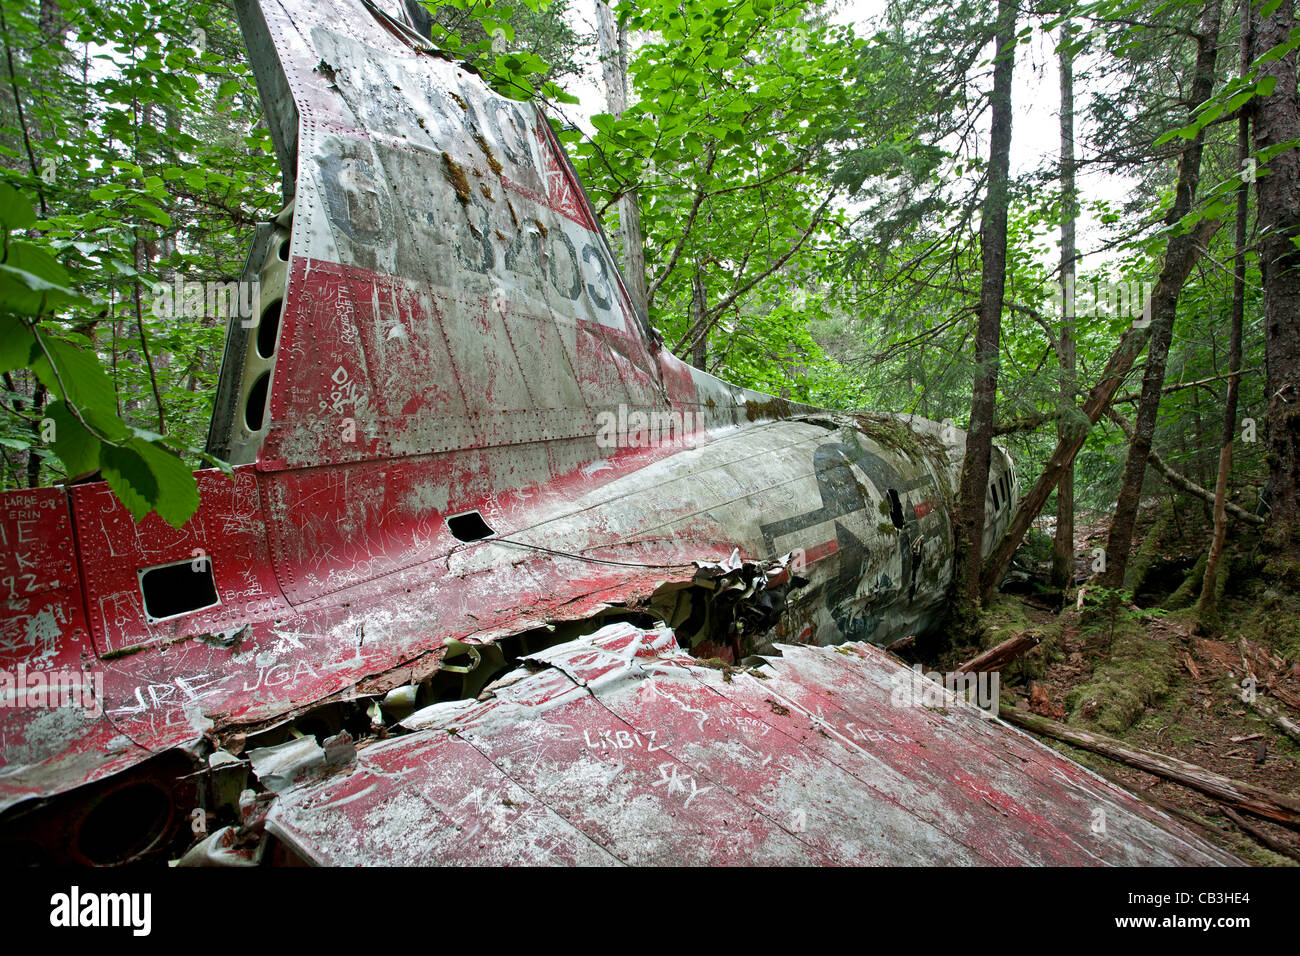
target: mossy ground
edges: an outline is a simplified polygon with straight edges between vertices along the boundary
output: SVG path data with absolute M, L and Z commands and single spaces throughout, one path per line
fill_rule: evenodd
M 1200 559 L 1209 543 L 1209 525 L 1198 509 L 1164 507 L 1143 514 L 1128 581 L 1139 602 L 1097 603 L 1088 614 L 1079 612 L 1072 591 L 1059 612 L 1036 596 L 999 595 L 980 616 L 981 636 L 960 638 L 929 664 L 942 671 L 1020 632 L 1042 635 L 1042 644 L 1001 674 L 1004 705 L 1032 709 L 1066 723 L 1115 737 L 1133 746 L 1176 757 L 1217 773 L 1282 793 L 1300 793 L 1300 746 L 1240 700 L 1240 670 L 1230 670 L 1240 636 L 1257 643 L 1295 664 L 1300 661 L 1300 566 L 1269 554 L 1257 537 L 1232 526 L 1218 583 L 1219 616 L 1208 625 L 1198 617 L 1196 607 L 1204 565 Z M 1251 865 L 1297 865 L 1294 860 L 1265 848 L 1231 822 L 1213 800 L 1128 766 L 1061 744 L 1050 745 L 1178 817 Z M 1251 823 L 1300 853 L 1300 833 L 1252 817 Z M 1079 554 L 1087 556 L 1106 526 L 1104 517 L 1080 529 Z M 1299 665 L 1286 680 L 1300 692 Z M 1268 701 L 1286 711 L 1280 700 Z
M 1096 661 L 1090 677 L 1069 689 L 1065 701 L 1072 722 L 1112 735 L 1121 734 L 1169 691 L 1176 681 L 1179 666 L 1173 645 L 1166 634 L 1152 625 L 1152 616 L 1139 614 L 1129 608 L 1121 606 L 1086 625 L 1077 632 L 1084 656 Z

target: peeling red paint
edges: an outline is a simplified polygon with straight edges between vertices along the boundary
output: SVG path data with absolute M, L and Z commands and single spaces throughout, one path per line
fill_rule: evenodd
M 472 861 L 576 862 L 584 842 L 592 848 L 582 862 L 641 864 L 1044 864 L 1227 863 L 1232 859 L 1097 777 L 1076 773 L 1065 759 L 960 702 L 948 716 L 891 707 L 888 688 L 911 672 L 872 647 L 793 648 L 757 671 L 709 669 L 676 648 L 671 632 L 612 625 L 596 634 L 535 656 L 545 670 L 506 677 L 482 702 L 435 706 L 406 720 L 414 734 L 359 749 L 356 770 L 325 780 L 306 780 L 282 796 L 269 817 L 269 828 L 311 861 L 334 864 L 381 860 L 406 865 Z M 1005 774 L 1007 752 L 1039 773 Z M 1100 808 L 1109 820 L 1106 836 L 1095 833 L 1091 820 Z M 476 812 L 462 825 L 456 811 L 472 802 Z M 457 766 L 473 771 L 454 785 Z

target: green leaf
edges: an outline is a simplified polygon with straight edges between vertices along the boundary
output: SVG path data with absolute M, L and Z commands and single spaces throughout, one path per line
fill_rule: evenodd
M 26 242 L 15 242 L 10 244 L 5 263 L 37 277 L 52 288 L 71 293 L 71 280 L 66 270 L 45 248 Z
M 0 373 L 27 367 L 32 362 L 37 346 L 36 338 L 27 325 L 14 315 L 0 315 Z
M 21 194 L 8 184 L 0 183 L 0 225 L 7 232 L 28 228 L 36 222 L 36 217 L 33 205 Z
M 53 446 L 55 455 L 63 462 L 70 477 L 77 477 L 99 469 L 101 443 L 71 412 L 64 402 L 53 402 L 46 408 L 46 415 L 54 421 L 55 431 Z
M 4 263 L 0 263 L 0 309 L 32 317 L 63 305 L 85 305 L 90 301 L 71 290 L 26 270 Z
M 133 437 L 128 443 L 128 447 L 136 451 L 146 464 L 154 478 L 158 491 L 156 498 L 151 502 L 153 509 L 165 520 L 175 528 L 181 528 L 199 508 L 200 500 L 194 475 L 189 466 L 169 450 L 157 443 Z
M 53 360 L 53 366 L 43 354 L 32 363 L 33 370 L 41 381 L 58 397 L 74 406 L 84 420 L 109 441 L 122 441 L 129 434 L 116 413 L 116 392 L 96 356 L 53 337 L 41 336 L 46 351 Z
M 104 478 L 121 502 L 138 522 L 148 515 L 159 498 L 159 484 L 142 455 L 135 448 L 103 444 L 100 453 L 100 466 Z
M 130 202 L 142 210 L 143 215 L 151 221 L 165 228 L 170 227 L 173 221 L 172 217 L 151 201 L 138 195 L 131 197 Z

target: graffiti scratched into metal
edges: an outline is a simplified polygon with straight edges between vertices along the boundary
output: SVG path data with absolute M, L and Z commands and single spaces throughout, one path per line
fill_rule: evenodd
M 1205 862 L 1217 855 L 1138 804 L 999 724 L 882 708 L 883 656 L 858 643 L 849 656 L 788 646 L 886 641 L 934 626 L 952 574 L 951 502 L 965 438 L 955 427 L 910 417 L 830 413 L 733 386 L 675 358 L 632 304 L 595 214 L 547 118 L 534 106 L 505 99 L 462 66 L 429 52 L 404 4 L 358 0 L 237 0 L 236 5 L 284 177 L 286 208 L 258 231 L 242 279 L 261 284 L 258 322 L 231 321 L 207 450 L 234 464 L 234 476 L 198 471 L 200 510 L 178 531 L 152 515 L 137 525 L 102 480 L 0 496 L 0 665 L 92 670 L 103 677 L 99 710 L 0 709 L 0 811 L 67 793 L 71 808 L 88 787 L 158 776 L 161 756 L 246 768 L 240 748 L 280 746 L 296 720 L 334 755 L 378 725 L 397 737 L 358 745 L 355 772 L 281 793 L 269 818 L 279 836 L 313 861 L 834 862 Z M 1013 462 L 998 449 L 991 468 L 986 543 L 1006 525 L 1018 491 Z M 1096 800 L 1132 824 L 1132 841 L 1095 846 L 1078 827 Z M 41 831 L 53 859 L 88 862 L 77 833 L 92 817 L 61 809 L 74 824 Z M 683 647 L 728 669 L 781 643 L 784 656 L 759 676 L 696 666 Z M 431 703 L 455 715 L 453 728 L 433 720 L 401 732 L 389 715 Z M 649 642 L 647 654 L 610 655 L 608 625 Z M 167 844 L 171 830 L 123 848 L 123 860 Z

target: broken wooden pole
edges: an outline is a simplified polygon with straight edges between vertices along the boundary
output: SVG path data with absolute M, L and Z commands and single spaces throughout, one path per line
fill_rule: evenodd
M 896 655 L 905 650 L 909 650 L 914 648 L 916 642 L 915 635 L 907 635 L 892 642 L 885 646 L 886 652 Z
M 1041 643 L 1041 638 L 1031 633 L 1020 633 L 977 655 L 956 668 L 958 673 L 974 673 L 998 671 Z
M 1220 803 L 1220 807 L 1229 819 L 1244 832 L 1266 848 L 1274 852 L 1300 862 L 1300 852 L 1284 842 L 1277 839 L 1249 822 L 1239 814 L 1231 807 Z
M 1277 709 L 1257 699 L 1250 701 L 1250 706 L 1262 717 L 1289 736 L 1296 742 L 1300 744 L 1300 725 Z
M 1001 710 L 999 717 L 1022 729 L 1093 752 L 1202 793 L 1221 803 L 1300 831 L 1300 801 L 1242 781 L 1237 781 L 1175 758 L 1130 746 L 1110 737 L 1075 728 L 1013 708 Z

